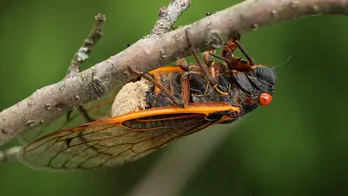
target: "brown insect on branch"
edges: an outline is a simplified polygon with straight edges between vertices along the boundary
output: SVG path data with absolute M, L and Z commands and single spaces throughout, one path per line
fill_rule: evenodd
M 190 55 L 189 49 L 186 43 L 184 29 L 190 27 L 190 34 L 193 45 L 197 50 L 202 51 L 221 47 L 225 41 L 237 35 L 256 28 L 306 16 L 329 14 L 348 14 L 348 0 L 310 0 L 296 1 L 292 0 L 276 1 L 272 0 L 258 1 L 248 0 L 212 15 L 204 18 L 192 24 L 164 34 L 160 36 L 156 35 L 168 31 L 168 25 L 161 26 L 164 22 L 158 22 L 153 30 L 152 35 L 145 37 L 123 51 L 103 61 L 88 69 L 62 81 L 42 88 L 33 93 L 32 95 L 18 103 L 4 110 L 0 114 L 0 145 L 5 143 L 29 129 L 39 125 L 43 122 L 49 122 L 70 110 L 92 100 L 105 96 L 114 89 L 135 78 L 128 70 L 128 66 L 132 66 L 138 70 L 145 72 L 166 64 L 180 58 Z M 177 17 L 159 17 L 165 21 L 173 21 L 166 24 L 173 24 Z M 166 11 L 163 9 L 160 15 L 166 15 Z M 174 0 L 170 3 L 177 2 L 186 2 L 184 1 Z M 171 15 L 169 11 L 167 14 Z

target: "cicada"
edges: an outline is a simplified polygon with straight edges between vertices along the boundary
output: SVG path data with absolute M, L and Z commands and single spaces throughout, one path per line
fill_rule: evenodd
M 188 65 L 184 59 L 178 60 L 178 65 L 159 68 L 148 73 L 143 73 L 130 69 L 141 77 L 138 81 L 126 84 L 120 91 L 116 97 L 112 107 L 112 117 L 98 120 L 75 127 L 61 130 L 46 135 L 23 147 L 20 153 L 22 161 L 28 165 L 40 169 L 66 170 L 108 168 L 136 160 L 166 145 L 175 139 L 192 134 L 215 124 L 221 124 L 234 122 L 260 105 L 267 105 L 271 102 L 275 87 L 276 77 L 274 69 L 255 64 L 237 40 L 229 40 L 222 50 L 222 56 L 215 55 L 215 51 L 207 51 L 203 53 L 204 63 L 199 59 L 195 50 L 192 46 L 186 30 L 187 42 L 198 63 Z M 236 57 L 233 53 L 236 48 L 240 48 L 248 60 Z M 88 117 L 88 111 L 83 111 L 82 114 Z M 212 58 L 219 58 L 219 62 Z

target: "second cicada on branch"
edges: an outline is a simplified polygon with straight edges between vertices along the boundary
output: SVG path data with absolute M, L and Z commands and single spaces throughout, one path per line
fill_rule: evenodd
M 215 124 L 231 123 L 245 115 L 261 105 L 267 105 L 271 102 L 276 80 L 275 70 L 255 63 L 236 39 L 227 42 L 222 50 L 222 56 L 215 55 L 215 51 L 205 51 L 201 62 L 190 42 L 188 31 L 186 31 L 188 46 L 198 63 L 188 65 L 184 59 L 178 60 L 178 65 L 159 68 L 148 73 L 142 73 L 130 68 L 135 73 L 139 75 L 139 80 L 125 85 L 117 95 L 113 104 L 111 117 L 98 120 L 75 127 L 60 130 L 46 135 L 23 147 L 20 154 L 22 162 L 32 167 L 40 169 L 67 170 L 107 168 L 136 160 L 166 145 L 176 139 L 193 133 Z M 105 105 L 99 104 L 87 107 L 82 111 L 78 111 L 79 115 L 88 118 Z M 233 53 L 238 47 L 245 55 L 247 60 L 236 57 Z

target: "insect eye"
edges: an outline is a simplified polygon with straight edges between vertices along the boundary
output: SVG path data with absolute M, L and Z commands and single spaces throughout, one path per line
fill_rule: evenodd
M 266 93 L 262 93 L 259 98 L 259 101 L 260 105 L 265 106 L 269 105 L 272 99 L 272 96 L 270 94 Z

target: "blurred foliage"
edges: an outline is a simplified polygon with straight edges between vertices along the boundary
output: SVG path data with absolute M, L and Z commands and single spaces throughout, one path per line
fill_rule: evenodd
M 277 69 L 278 81 L 273 103 L 269 107 L 258 109 L 235 125 L 216 126 L 204 131 L 213 131 L 220 128 L 235 130 L 215 152 L 201 171 L 186 187 L 182 195 L 348 195 L 346 183 L 348 179 L 348 121 L 346 120 L 348 88 L 345 81 L 348 68 L 347 48 L 348 38 L 348 18 L 344 16 L 322 16 L 306 18 L 260 29 L 243 35 L 242 42 L 257 62 L 270 66 L 280 65 L 290 56 L 290 60 Z M 169 0 L 142 1 L 138 0 L 118 1 L 105 0 L 101 1 L 75 0 L 47 1 L 43 0 L 21 1 L 1 1 L 0 6 L 0 89 L 1 95 L 0 108 L 4 109 L 27 97 L 37 89 L 61 80 L 74 53 L 88 34 L 93 23 L 93 17 L 99 12 L 105 13 L 107 17 L 103 37 L 90 58 L 84 65 L 84 69 L 111 56 L 124 49 L 128 43 L 132 43 L 149 33 L 157 18 L 158 8 L 168 4 Z M 55 173 L 34 171 L 18 163 L 8 163 L 0 166 L 0 195 L 86 195 L 123 195 L 128 192 L 164 150 L 160 152 L 133 163 L 103 171 L 90 171 L 70 173 Z M 214 13 L 238 2 L 228 0 L 194 1 L 189 10 L 184 13 L 177 22 L 176 26 L 189 24 L 203 17 L 206 12 Z M 1 148 L 17 144 L 13 142 Z

